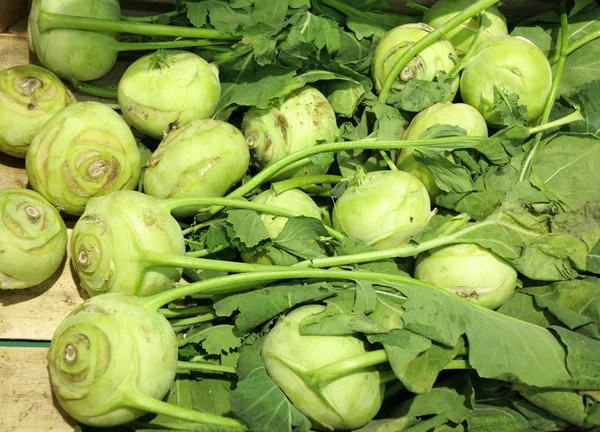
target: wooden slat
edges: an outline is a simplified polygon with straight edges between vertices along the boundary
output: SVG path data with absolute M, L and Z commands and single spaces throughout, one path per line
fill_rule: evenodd
M 64 432 L 73 432 L 75 423 L 60 408 L 53 398 L 46 367 L 47 363 L 46 358 L 48 350 L 43 348 L 0 347 L 0 431 L 13 432 L 39 432 L 43 431 Z

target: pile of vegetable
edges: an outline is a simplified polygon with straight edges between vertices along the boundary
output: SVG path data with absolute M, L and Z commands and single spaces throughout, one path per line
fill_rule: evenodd
M 429 9 L 409 2 L 413 15 L 392 13 L 386 0 L 177 1 L 175 12 L 143 18 L 122 16 L 117 0 L 86 0 L 74 5 L 56 0 L 34 0 L 29 23 L 30 46 L 45 67 L 19 66 L 0 72 L 0 151 L 23 158 L 32 190 L 0 190 L 0 258 L 0 289 L 28 288 L 48 278 L 58 269 L 68 246 L 76 279 L 90 297 L 57 326 L 48 355 L 49 376 L 56 400 L 83 428 L 121 426 L 127 430 L 298 432 L 311 431 L 547 431 L 600 429 L 600 98 L 600 78 L 595 67 L 600 51 L 600 5 L 590 0 L 563 1 L 555 10 L 528 18 L 509 15 L 496 0 L 441 0 Z M 119 51 L 151 50 L 130 64 L 115 89 L 101 88 L 91 81 L 109 72 Z M 113 103 L 77 102 L 68 87 L 103 98 Z M 68 245 L 62 215 L 77 219 Z

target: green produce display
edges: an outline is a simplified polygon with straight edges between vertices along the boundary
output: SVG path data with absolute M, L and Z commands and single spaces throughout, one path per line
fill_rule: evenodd
M 68 247 L 74 279 L 90 296 L 56 327 L 48 355 L 49 379 L 57 402 L 84 432 L 116 426 L 132 430 L 287 432 L 338 431 L 371 432 L 595 431 L 600 427 L 600 171 L 600 82 L 596 67 L 600 53 L 600 5 L 590 0 L 558 1 L 554 10 L 524 19 L 496 0 L 439 1 L 429 8 L 409 2 L 413 15 L 390 12 L 388 2 L 366 0 L 178 1 L 174 11 L 147 17 L 125 17 L 117 0 L 35 0 L 29 20 L 30 45 L 44 66 L 81 92 L 113 99 L 115 103 L 81 102 L 67 105 L 39 126 L 28 113 L 11 119 L 23 133 L 38 129 L 27 151 L 25 166 L 32 190 L 0 190 L 0 288 L 35 286 L 52 275 L 63 259 L 67 233 L 59 215 L 75 220 Z M 0 111 L 37 101 L 36 107 L 49 113 L 70 94 L 55 80 L 38 89 L 35 79 L 0 81 Z M 111 71 L 120 50 L 152 50 L 137 60 L 122 56 L 126 72 L 112 89 L 89 82 Z M 22 88 L 32 93 L 17 101 L 9 95 Z M 0 150 L 6 129 L 0 117 Z

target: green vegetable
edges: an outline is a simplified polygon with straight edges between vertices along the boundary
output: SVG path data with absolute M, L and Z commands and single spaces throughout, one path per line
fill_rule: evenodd
M 118 89 L 118 99 L 125 118 L 139 130 L 156 139 L 162 139 L 164 135 L 195 120 L 211 118 L 216 108 L 220 95 L 220 84 L 218 76 L 218 68 L 195 54 L 185 51 L 161 51 L 142 57 L 131 64 L 120 79 Z
M 478 41 L 476 47 L 481 45 L 488 41 L 498 37 L 508 36 L 508 31 L 505 19 L 496 6 L 491 6 L 483 12 L 462 23 L 457 27 L 446 34 L 446 38 L 450 41 L 455 49 L 458 56 L 463 57 L 475 41 L 480 25 L 483 27 Z M 438 27 L 465 9 L 473 3 L 471 0 L 439 0 L 423 15 L 423 22 L 434 28 Z
M 334 228 L 346 233 L 351 237 L 379 249 L 396 247 L 420 232 L 426 227 L 432 215 L 429 196 L 425 187 L 421 181 L 411 174 L 401 171 L 375 171 L 365 174 L 359 173 L 347 190 L 343 193 L 335 203 L 332 216 Z
M 0 195 L 0 289 L 19 289 L 31 287 L 41 283 L 51 277 L 60 266 L 66 253 L 67 239 L 66 226 L 56 209 L 37 193 L 26 189 L 2 189 Z
M 0 151 L 16 157 L 25 158 L 30 144 L 35 136 L 46 122 L 55 114 L 67 106 L 75 102 L 73 95 L 64 85 L 55 74 L 36 65 L 22 65 L 6 69 L 0 72 Z
M 468 63 L 462 73 L 460 83 L 460 91 L 464 102 L 476 108 L 491 126 L 499 127 L 510 125 L 509 115 L 505 112 L 518 111 L 517 118 L 523 117 L 525 123 L 534 124 L 541 115 L 552 85 L 552 74 L 549 62 L 541 51 L 527 39 L 519 37 L 501 37 L 492 40 L 481 46 L 480 50 Z
M 112 69 L 120 51 L 147 50 L 193 46 L 210 46 L 216 43 L 202 39 L 235 40 L 236 38 L 214 30 L 196 29 L 139 22 L 121 21 L 121 12 L 118 0 L 83 0 L 73 4 L 58 0 L 34 0 L 28 20 L 28 37 L 30 49 L 38 56 L 42 65 L 63 78 L 74 82 L 91 80 L 102 77 Z M 117 42 L 118 32 L 143 35 L 200 38 L 201 40 L 179 40 L 159 42 Z
M 459 244 L 431 250 L 419 256 L 415 269 L 415 278 L 454 292 L 472 302 L 491 309 L 495 309 L 502 305 L 513 293 L 517 284 L 517 271 L 504 260 L 493 253 L 474 244 Z
M 173 131 L 167 135 L 147 162 L 144 177 L 144 192 L 158 198 L 222 196 L 234 185 L 242 179 L 249 167 L 250 155 L 244 137 L 238 129 L 230 124 L 219 120 L 196 120 Z M 194 213 L 193 210 L 179 209 L 177 215 Z
M 417 24 L 407 24 L 396 27 L 385 35 L 378 44 L 372 59 L 371 68 L 371 75 L 377 91 L 381 90 L 386 79 L 390 73 L 394 65 L 413 44 L 435 30 L 426 24 L 419 23 Z M 393 92 L 399 92 L 413 79 L 425 81 L 431 81 L 443 71 L 448 72 L 456 65 L 451 57 L 457 55 L 451 43 L 446 38 L 435 42 L 415 56 L 401 71 L 391 88 Z M 458 82 L 453 82 L 451 94 L 442 100 L 452 102 L 458 90 Z
M 73 215 L 81 215 L 84 211 L 86 204 L 91 197 L 105 195 L 114 191 L 125 189 L 132 189 L 137 186 L 141 171 L 139 150 L 133 134 L 123 119 L 109 107 L 97 102 L 81 102 L 68 106 L 50 119 L 35 137 L 31 144 L 26 160 L 27 175 L 32 188 L 41 194 L 61 211 Z
M 327 430 L 354 430 L 368 423 L 378 412 L 383 401 L 385 386 L 381 380 L 379 371 L 372 367 L 365 368 L 318 385 L 315 376 L 310 373 L 329 364 L 365 354 L 368 350 L 365 342 L 354 336 L 305 336 L 300 333 L 300 324 L 306 318 L 321 312 L 326 308 L 318 305 L 300 307 L 284 316 L 279 317 L 275 326 L 263 340 L 261 351 L 269 377 L 280 387 L 295 406 L 312 420 L 314 427 Z
M 447 125 L 460 127 L 465 130 L 467 136 L 473 136 L 488 137 L 488 132 L 486 122 L 476 109 L 466 104 L 460 103 L 453 104 L 448 102 L 440 102 L 422 111 L 414 117 L 404 134 L 402 139 L 413 140 L 418 140 L 424 132 L 428 129 L 437 125 Z M 417 177 L 425 186 L 432 200 L 441 192 L 440 188 L 436 185 L 434 177 L 430 170 L 424 165 L 416 160 L 413 154 L 414 148 L 401 149 L 395 165 L 401 170 L 408 172 Z M 448 160 L 453 161 L 452 156 L 448 154 Z
M 273 165 L 284 157 L 304 149 L 310 148 L 324 142 L 329 143 L 335 141 L 338 135 L 335 112 L 324 95 L 316 89 L 310 86 L 306 86 L 289 94 L 280 102 L 267 109 L 250 108 L 244 117 L 242 124 L 242 131 L 250 148 L 253 164 L 260 170 Z M 280 180 L 301 175 L 323 174 L 329 168 L 309 163 L 300 167 L 280 175 L 274 178 Z

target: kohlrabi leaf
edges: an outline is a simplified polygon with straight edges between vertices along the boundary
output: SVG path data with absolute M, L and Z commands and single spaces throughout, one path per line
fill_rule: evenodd
M 288 0 L 279 0 L 274 3 L 269 0 L 253 0 L 254 6 L 252 14 L 252 19 L 257 23 L 267 24 L 272 27 L 277 28 L 283 26 L 288 10 L 289 5 Z
M 303 414 L 299 412 L 280 389 L 269 377 L 266 371 L 265 366 L 260 354 L 260 344 L 258 343 L 243 348 L 238 363 L 238 385 L 231 395 L 232 410 L 235 415 L 247 424 L 250 430 L 289 432 L 308 432 L 311 428 L 311 423 Z
M 255 23 L 248 11 L 244 9 L 234 9 L 226 2 L 215 0 L 209 0 L 198 3 L 186 2 L 187 12 L 187 16 L 192 24 L 197 27 L 202 27 L 209 23 L 220 32 L 233 34 L 240 34 L 243 28 L 252 26 Z
M 372 283 L 368 281 L 357 281 L 356 284 L 355 295 L 355 299 L 353 307 L 353 311 L 357 313 L 368 314 L 372 313 L 375 309 L 377 304 L 377 294 L 374 288 Z
M 248 248 L 253 248 L 261 243 L 270 240 L 270 237 L 260 217 L 255 211 L 240 209 L 236 210 L 229 210 L 227 218 L 228 225 L 231 229 L 231 233 L 230 238 L 239 240 L 242 244 Z
M 210 355 L 217 355 L 223 353 L 227 353 L 234 349 L 241 347 L 241 341 L 240 336 L 236 335 L 234 326 L 222 324 L 224 325 L 216 325 L 208 328 L 202 331 L 202 339 L 199 341 L 206 352 Z
M 551 313 L 538 306 L 532 296 L 519 292 L 515 292 L 496 312 L 545 328 L 551 325 L 557 324 L 560 322 Z
M 346 22 L 348 27 L 355 33 L 358 40 L 374 36 L 381 39 L 388 31 L 400 25 L 401 25 L 416 21 L 415 18 L 407 15 L 399 14 L 364 12 L 350 17 L 349 16 Z
M 453 125 L 437 124 L 426 129 L 419 135 L 419 139 L 431 139 L 447 137 L 460 136 L 466 136 L 468 131 L 458 126 Z
M 506 126 L 521 125 L 527 125 L 527 109 L 525 105 L 519 104 L 519 96 L 515 93 L 508 93 L 502 89 L 494 88 L 494 109 L 501 117 L 502 121 Z
M 574 380 L 583 383 L 587 381 L 595 383 L 594 387 L 598 387 L 600 383 L 600 341 L 585 336 L 561 327 L 555 326 L 550 328 L 559 335 L 561 341 L 566 347 L 567 354 L 566 359 L 567 368 L 574 378 Z
M 523 37 L 534 43 L 547 57 L 550 52 L 554 52 L 555 47 L 555 43 L 549 31 L 545 30 L 539 26 L 518 26 L 511 32 L 511 36 L 516 37 Z
M 600 201 L 600 189 L 592 179 L 600 178 L 600 140 L 587 135 L 562 134 L 551 138 L 544 143 L 536 154 L 530 178 L 531 183 L 547 195 L 552 196 L 566 207 L 565 210 L 577 210 L 589 202 Z
M 206 246 L 209 250 L 214 250 L 218 248 L 225 247 L 230 247 L 230 242 L 224 224 L 211 224 L 207 231 L 205 240 Z
M 217 315 L 221 317 L 231 317 L 236 311 L 240 312 L 235 318 L 236 328 L 241 332 L 247 332 L 261 325 L 280 314 L 293 307 L 300 304 L 320 301 L 336 294 L 326 283 L 315 283 L 310 285 L 292 284 L 276 285 L 239 294 L 232 294 L 217 301 L 214 305 Z
M 491 427 L 496 431 L 527 431 L 534 430 L 525 417 L 517 411 L 507 406 L 500 406 L 493 404 L 477 403 L 473 411 L 470 412 L 466 420 L 469 430 L 484 430 Z
M 586 259 L 586 266 L 587 270 L 591 272 L 596 274 L 600 274 L 600 241 L 592 249 L 589 253 Z
M 454 78 L 450 77 L 444 72 L 440 72 L 438 76 L 432 81 L 413 79 L 407 82 L 401 92 L 395 93 L 386 102 L 402 110 L 417 113 L 443 100 L 452 93 L 452 85 Z
M 310 259 L 326 256 L 323 245 L 319 240 L 322 236 L 327 238 L 328 234 L 322 222 L 314 218 L 303 216 L 298 216 L 287 220 L 282 231 L 277 236 L 273 241 L 277 247 L 301 258 Z
M 510 318 L 490 310 L 478 306 L 440 289 L 424 288 L 417 285 L 387 282 L 393 287 L 406 296 L 403 319 L 406 329 L 441 344 L 451 347 L 455 346 L 460 336 L 465 335 L 468 341 L 469 351 L 469 362 L 481 377 L 521 382 L 526 384 L 545 387 L 561 382 L 567 382 L 571 377 L 565 365 L 565 350 L 553 334 L 544 328 Z
M 268 257 L 272 260 L 275 265 L 279 265 L 290 266 L 295 264 L 300 261 L 298 257 L 276 246 L 276 245 L 271 244 L 266 246 L 265 252 Z
M 569 105 L 579 107 L 584 120 L 572 123 L 567 126 L 570 132 L 585 133 L 593 134 L 600 139 L 600 80 L 595 80 L 586 83 L 578 87 L 571 93 L 563 97 L 568 101 Z
M 448 160 L 444 154 L 440 152 L 421 150 L 417 150 L 413 153 L 416 160 L 426 166 L 431 172 L 435 180 L 436 185 L 443 191 L 461 193 L 469 192 L 475 189 L 471 176 L 467 169 Z

